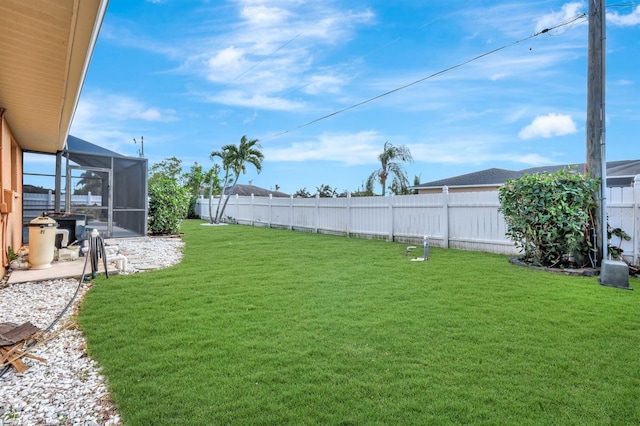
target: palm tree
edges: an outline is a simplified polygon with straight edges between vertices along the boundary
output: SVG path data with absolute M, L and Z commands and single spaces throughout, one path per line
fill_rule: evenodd
M 384 145 L 383 152 L 377 157 L 381 164 L 381 168 L 373 172 L 369 177 L 367 181 L 367 186 L 372 188 L 375 181 L 379 182 L 382 187 L 382 196 L 385 196 L 387 180 L 390 175 L 394 175 L 394 181 L 398 187 L 408 187 L 408 178 L 400 162 L 413 162 L 410 151 L 405 145 L 395 146 L 386 141 Z
M 79 195 L 85 195 L 89 193 L 96 195 L 100 195 L 102 191 L 102 178 L 99 174 L 92 171 L 84 171 L 80 176 L 81 179 L 76 183 L 75 187 L 81 187 L 74 191 L 74 194 Z
M 240 175 L 246 173 L 246 163 L 253 164 L 259 174 L 262 168 L 262 162 L 264 158 L 258 139 L 248 140 L 246 136 L 242 136 L 239 145 L 225 145 L 220 153 L 216 152 L 212 153 L 211 157 L 219 156 L 223 161 L 223 167 L 225 171 L 225 176 L 223 190 L 223 194 L 231 173 L 233 173 L 234 177 L 233 183 L 226 198 L 221 210 L 216 213 L 215 223 L 219 223 L 222 217 L 227 204 L 230 197 L 233 193 L 239 179 Z
M 209 201 L 209 215 L 211 224 L 218 223 L 218 214 L 220 210 L 221 199 L 225 189 L 228 185 L 230 178 L 230 172 L 232 157 L 236 147 L 233 145 L 224 145 L 220 151 L 214 151 L 209 155 L 212 160 L 216 157 L 222 158 L 222 167 L 225 171 L 225 175 L 222 182 L 222 188 L 221 193 L 216 210 L 216 214 L 212 216 L 212 199 L 213 193 L 210 194 Z M 213 184 L 213 175 L 211 178 Z

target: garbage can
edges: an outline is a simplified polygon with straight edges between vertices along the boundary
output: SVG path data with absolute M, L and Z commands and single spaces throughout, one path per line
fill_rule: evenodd
M 56 231 L 58 225 L 56 221 L 48 217 L 41 216 L 34 219 L 28 224 L 29 232 L 29 252 L 28 259 L 30 269 L 43 269 L 51 267 L 51 263 L 54 258 Z

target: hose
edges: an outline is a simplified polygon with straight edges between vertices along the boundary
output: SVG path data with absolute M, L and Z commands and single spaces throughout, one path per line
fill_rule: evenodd
M 101 236 L 94 230 L 89 241 L 89 252 L 85 259 L 85 260 L 82 272 L 78 280 L 78 284 L 72 297 L 60 313 L 56 316 L 52 322 L 43 332 L 49 332 L 60 320 L 71 306 L 77 297 L 82 284 L 86 277 L 85 275 L 90 257 L 91 258 L 92 270 L 92 278 L 95 278 L 98 270 L 98 257 L 102 256 L 104 268 L 106 278 L 108 278 L 107 262 L 105 253 L 104 242 Z M 12 365 L 6 365 L 0 372 L 0 379 L 8 372 Z M 28 349 L 37 343 L 33 341 L 25 346 Z
M 108 278 L 107 262 L 107 258 L 105 248 L 104 241 L 100 235 L 97 230 L 93 230 L 90 237 L 89 242 L 89 256 L 91 259 L 92 275 L 91 275 L 93 279 L 97 275 L 99 263 L 98 259 L 102 257 L 106 277 Z M 83 278 L 84 276 L 84 270 L 83 272 Z

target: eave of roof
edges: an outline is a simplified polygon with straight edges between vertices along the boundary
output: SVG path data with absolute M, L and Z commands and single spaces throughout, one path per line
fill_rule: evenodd
M 0 5 L 0 92 L 0 107 L 5 108 L 5 118 L 14 137 L 23 150 L 48 153 L 54 153 L 64 147 L 102 21 L 108 4 L 108 0 L 87 1 L 83 0 L 1 0 Z

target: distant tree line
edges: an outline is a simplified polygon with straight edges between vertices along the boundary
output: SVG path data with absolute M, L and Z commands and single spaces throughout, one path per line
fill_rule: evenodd
M 197 163 L 193 164 L 188 172 L 183 173 L 181 160 L 175 157 L 168 158 L 150 167 L 148 183 L 149 191 L 149 212 L 148 229 L 151 234 L 169 234 L 178 232 L 181 221 L 185 218 L 196 217 L 195 207 L 197 200 L 201 195 L 209 199 L 209 216 L 212 224 L 222 222 L 229 197 L 222 202 L 223 197 L 219 197 L 214 211 L 213 196 L 220 195 L 228 188 L 227 194 L 233 195 L 241 174 L 245 174 L 250 164 L 260 174 L 264 157 L 259 141 L 242 136 L 238 144 L 228 144 L 210 153 L 211 161 L 220 161 L 208 169 Z M 341 192 L 327 184 L 320 184 L 312 194 L 304 187 L 293 193 L 294 197 L 308 198 L 318 196 L 324 198 L 354 196 L 373 196 L 375 184 L 380 184 L 382 197 L 389 191 L 395 195 L 409 194 L 409 183 L 403 164 L 413 162 L 409 149 L 405 145 L 395 146 L 386 141 L 383 150 L 379 155 L 380 167 L 371 173 L 360 188 L 351 192 L 346 191 Z M 78 183 L 76 193 L 85 193 L 93 189 L 93 183 L 100 180 L 88 171 Z M 420 183 L 417 175 L 414 180 L 414 184 Z
M 385 197 L 387 190 L 387 184 L 389 183 L 388 189 L 395 195 L 401 195 L 410 194 L 409 183 L 406 172 L 403 167 L 403 163 L 409 163 L 413 162 L 412 156 L 409 149 L 405 145 L 395 146 L 387 141 L 384 145 L 383 150 L 378 156 L 380 167 L 369 175 L 362 187 L 354 191 L 350 192 L 350 196 L 375 196 L 374 187 L 377 182 L 381 185 L 381 195 Z M 307 198 L 318 196 L 322 198 L 329 197 L 346 197 L 348 194 L 347 190 L 339 193 L 336 188 L 331 188 L 329 185 L 323 184 L 316 188 L 316 193 L 310 193 L 306 188 L 302 188 L 293 194 L 294 197 Z M 415 176 L 414 181 L 414 186 L 420 183 L 419 176 Z

